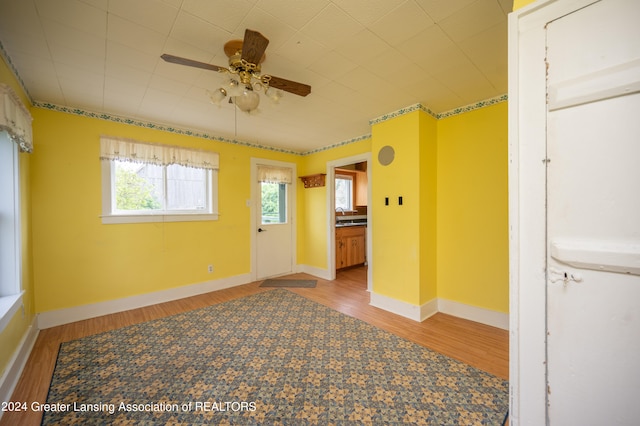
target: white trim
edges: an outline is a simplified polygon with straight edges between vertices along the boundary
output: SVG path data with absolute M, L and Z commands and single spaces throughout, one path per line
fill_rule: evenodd
M 370 292 L 370 305 L 415 321 L 421 322 L 422 310 L 420 306 L 415 305 L 373 292 Z
M 435 298 L 419 306 L 415 305 L 375 293 L 371 293 L 370 298 L 370 305 L 404 317 L 416 321 L 421 322 L 439 312 L 494 327 L 500 328 L 505 330 L 509 330 L 509 314 L 469 305 L 441 298 Z
M 24 292 L 24 290 L 19 293 L 12 295 L 0 297 L 0 332 L 2 332 L 9 323 L 20 306 L 22 306 L 22 299 Z
M 470 305 L 438 297 L 437 306 L 439 312 L 480 323 L 505 330 L 509 330 L 509 314 Z
M 372 179 L 371 170 L 372 168 L 371 153 L 367 152 L 353 156 L 327 162 L 326 166 L 327 232 L 327 249 L 328 269 L 332 281 L 336 278 L 335 251 L 335 223 L 334 219 L 335 209 L 335 194 L 333 188 L 333 184 L 335 177 L 335 168 L 361 162 L 367 162 L 367 194 L 368 204 L 371 205 L 372 195 Z M 367 291 L 372 292 L 373 287 L 372 260 L 372 217 L 371 213 L 372 209 L 368 207 L 367 210 L 366 250 L 367 268 Z
M 420 320 L 421 322 L 425 320 L 439 312 L 439 302 L 437 298 L 431 300 L 420 306 Z
M 24 368 L 35 343 L 39 332 L 36 326 L 36 318 L 34 317 L 32 322 L 27 329 L 23 336 L 20 343 L 8 363 L 0 380 L 0 401 L 11 401 L 11 397 Z M 0 419 L 3 413 L 0 409 Z
M 101 316 L 180 299 L 245 284 L 252 282 L 249 273 L 235 276 L 193 284 L 125 298 L 112 300 L 57 310 L 38 313 L 38 329 L 44 329 L 64 324 Z
M 539 0 L 509 15 L 508 45 L 509 127 L 509 197 L 510 341 L 509 367 L 510 395 L 509 421 L 511 425 L 539 425 L 547 423 L 546 352 L 546 170 L 545 162 L 546 158 L 546 24 L 596 1 L 592 0 Z
M 296 267 L 296 272 L 309 274 L 320 278 L 326 280 L 332 280 L 331 274 L 329 270 L 308 265 L 300 264 Z

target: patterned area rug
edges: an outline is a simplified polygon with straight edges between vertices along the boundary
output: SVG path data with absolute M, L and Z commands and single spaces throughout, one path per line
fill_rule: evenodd
M 270 291 L 180 314 L 68 342 L 61 345 L 43 416 L 43 424 L 123 424 L 149 425 L 172 424 L 281 424 L 285 425 L 416 424 L 441 425 L 501 424 L 508 409 L 508 382 L 408 341 L 283 289 Z
M 294 287 L 303 288 L 316 288 L 317 280 L 286 279 L 267 279 L 260 284 L 260 287 L 281 287 L 296 288 Z

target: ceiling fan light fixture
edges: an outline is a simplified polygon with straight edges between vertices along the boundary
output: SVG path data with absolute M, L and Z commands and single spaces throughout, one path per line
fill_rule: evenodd
M 225 90 L 228 95 L 233 97 L 234 96 L 238 96 L 242 94 L 243 88 L 239 81 L 233 78 L 228 78 L 223 82 L 222 89 Z
M 249 113 L 257 108 L 260 101 L 260 97 L 250 86 L 246 86 L 241 95 L 233 97 L 234 103 L 241 111 Z
M 223 100 L 227 97 L 227 93 L 225 89 L 223 88 L 219 88 L 212 92 L 207 90 L 207 92 L 210 98 L 211 102 L 219 106 L 221 105 L 222 100 Z
M 277 104 L 282 97 L 283 97 L 283 93 L 281 90 L 275 89 L 271 87 L 267 87 L 264 93 L 272 102 Z

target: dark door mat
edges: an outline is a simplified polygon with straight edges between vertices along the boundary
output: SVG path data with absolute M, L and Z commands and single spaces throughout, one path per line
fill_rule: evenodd
M 287 287 L 292 288 L 296 287 L 303 288 L 312 288 L 316 287 L 317 280 L 311 280 L 289 279 L 268 279 L 260 284 L 260 287 Z

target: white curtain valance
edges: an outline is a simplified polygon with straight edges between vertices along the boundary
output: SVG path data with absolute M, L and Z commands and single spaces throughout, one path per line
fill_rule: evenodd
M 280 183 L 291 184 L 293 180 L 292 172 L 292 168 L 274 166 L 262 165 L 258 165 L 257 170 L 258 182 L 275 183 Z
M 214 152 L 186 148 L 159 144 L 146 143 L 123 139 L 108 137 L 101 137 L 100 159 L 113 161 L 114 160 L 137 162 L 149 164 L 162 165 L 178 164 L 183 166 L 204 169 L 208 169 L 215 170 L 219 169 L 219 154 Z
M 11 139 L 20 146 L 20 152 L 26 152 L 30 153 L 33 151 L 32 132 L 32 118 L 26 107 L 22 103 L 17 95 L 10 86 L 4 84 L 0 84 L 0 131 L 6 131 Z

